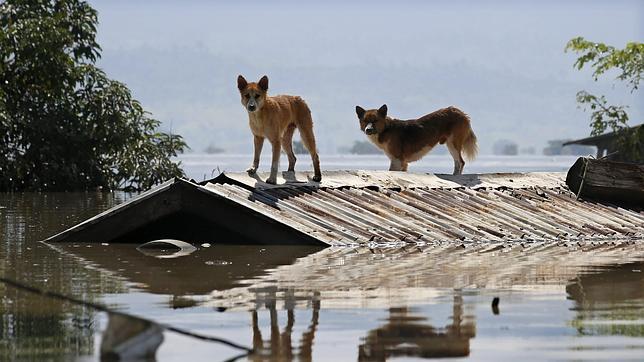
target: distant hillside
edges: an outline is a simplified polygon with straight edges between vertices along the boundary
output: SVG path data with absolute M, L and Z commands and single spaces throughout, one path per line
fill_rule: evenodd
M 555 78 L 531 79 L 518 74 L 492 71 L 465 64 L 455 65 L 436 63 L 426 69 L 409 67 L 350 67 L 339 69 L 326 68 L 270 69 L 271 91 L 301 95 L 307 100 L 313 112 L 319 150 L 334 153 L 338 148 L 363 139 L 354 110 L 357 104 L 367 107 L 377 107 L 384 103 L 388 104 L 391 115 L 402 118 L 416 117 L 441 107 L 455 105 L 469 113 L 483 153 L 490 153 L 493 144 L 500 139 L 511 139 L 523 147 L 543 148 L 549 139 L 565 137 L 577 138 L 587 135 L 588 115 L 577 108 L 575 94 L 577 90 L 598 86 L 586 81 L 560 80 Z M 252 144 L 245 113 L 239 102 L 235 79 L 240 70 L 251 67 L 217 57 L 202 49 L 182 49 L 164 50 L 140 48 L 106 53 L 101 63 L 110 75 L 128 84 L 137 98 L 172 130 L 184 135 L 192 149 L 203 149 L 212 143 L 232 152 L 246 152 Z M 642 108 L 633 103 L 631 110 L 633 116 L 641 115 Z M 247 72 L 250 76 L 262 73 L 258 68 Z M 616 90 L 602 89 L 608 94 Z M 387 74 L 379 78 L 375 74 Z
M 144 2 L 95 2 L 100 14 L 99 40 L 104 50 L 100 64 L 110 76 L 126 83 L 138 99 L 171 129 L 184 135 L 193 150 L 202 150 L 212 143 L 230 152 L 249 152 L 252 143 L 245 113 L 240 104 L 234 80 L 241 72 L 249 79 L 270 75 L 270 92 L 302 95 L 312 108 L 320 152 L 331 153 L 365 138 L 359 131 L 354 109 L 357 104 L 370 109 L 386 103 L 392 116 L 410 119 L 451 104 L 469 113 L 483 153 L 491 153 L 493 144 L 502 139 L 512 140 L 521 149 L 542 149 L 550 139 L 577 138 L 588 135 L 589 115 L 576 107 L 575 95 L 578 90 L 587 89 L 607 96 L 611 102 L 628 104 L 632 120 L 644 120 L 644 99 L 636 99 L 618 86 L 613 89 L 609 76 L 602 83 L 594 83 L 589 74 L 573 70 L 574 55 L 563 53 L 564 44 L 574 36 L 582 35 L 616 45 L 643 37 L 641 1 L 605 2 L 570 1 L 564 2 L 422 2 L 416 1 L 372 2 L 367 6 L 360 2 L 308 2 L 302 7 L 289 0 L 277 3 L 253 2 L 251 11 L 246 3 L 226 3 L 187 0 L 183 2 L 159 2 L 152 6 Z M 265 24 L 258 30 L 253 27 L 239 27 L 239 18 L 248 23 Z

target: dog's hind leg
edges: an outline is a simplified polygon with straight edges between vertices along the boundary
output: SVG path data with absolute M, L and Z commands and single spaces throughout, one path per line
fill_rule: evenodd
M 403 165 L 406 165 L 406 163 L 398 159 L 392 158 L 390 164 L 390 165 L 389 171 L 405 171 L 405 169 L 403 169 Z
M 408 168 L 408 162 L 406 161 L 401 161 L 401 171 L 407 172 Z
M 446 142 L 446 145 L 450 154 L 453 158 L 454 162 L 454 167 L 453 174 L 458 175 L 462 174 L 465 163 L 461 155 L 461 147 L 458 147 L 451 139 Z
M 311 156 L 312 161 L 314 169 L 314 174 L 313 181 L 317 182 L 321 181 L 321 176 L 319 156 L 317 150 L 316 146 L 316 142 L 313 134 L 312 125 L 311 127 L 305 128 L 300 128 L 300 133 L 303 144 L 308 149 Z
M 282 148 L 286 154 L 289 162 L 288 169 L 289 172 L 293 172 L 296 161 L 297 160 L 292 147 L 292 138 L 296 127 L 293 123 L 287 127 L 285 132 L 282 137 Z
M 300 133 L 301 138 L 304 145 L 310 153 L 314 170 L 314 174 L 313 181 L 317 182 L 321 181 L 321 174 L 319 157 L 316 145 L 315 137 L 313 131 L 313 122 L 310 110 L 304 101 L 300 99 L 296 106 L 296 111 L 295 122 Z
M 312 122 L 310 120 L 308 123 L 309 126 L 300 126 L 299 130 L 302 141 L 304 145 L 308 150 L 311 156 L 312 161 L 314 169 L 314 176 L 311 180 L 318 182 L 321 180 L 321 176 L 319 156 L 317 151 L 315 138 L 314 137 L 312 126 Z

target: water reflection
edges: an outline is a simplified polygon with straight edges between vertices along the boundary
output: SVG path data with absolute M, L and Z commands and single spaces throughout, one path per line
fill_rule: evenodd
M 157 350 L 163 341 L 162 328 L 157 324 L 146 321 L 133 319 L 127 316 L 116 314 L 109 314 L 107 326 L 103 333 L 100 348 L 101 361 L 151 361 L 155 360 Z
M 389 315 L 380 326 L 367 332 L 358 347 L 358 361 L 384 361 L 391 357 L 401 357 L 399 356 L 430 358 L 439 357 L 463 357 L 469 355 L 469 340 L 475 336 L 475 322 L 472 315 L 464 315 L 462 296 L 458 295 L 453 298 L 451 322 L 448 326 L 436 327 L 428 323 L 428 318 L 416 313 L 410 307 L 389 307 Z M 276 360 L 293 360 L 310 361 L 313 357 L 312 353 L 316 330 L 320 322 L 320 302 L 318 294 L 312 301 L 310 308 L 311 315 L 308 324 L 299 337 L 299 342 L 294 346 L 292 336 L 295 323 L 294 302 L 286 305 L 286 321 L 281 331 L 278 316 L 278 311 L 274 300 L 263 305 L 268 310 L 270 331 L 266 337 L 262 333 L 257 310 L 251 310 L 252 340 L 256 353 L 248 357 L 253 361 Z
M 62 225 L 78 222 L 96 213 L 121 202 L 129 196 L 122 194 L 84 193 L 33 193 L 7 194 L 0 193 L 0 272 L 7 277 L 23 281 L 28 284 L 44 287 L 71 295 L 83 295 L 88 301 L 93 301 L 103 293 L 124 290 L 119 281 L 106 278 L 103 274 L 87 268 L 35 241 L 43 239 L 55 230 L 60 230 Z M 72 306 L 53 300 L 49 300 L 0 285 L 0 360 L 32 359 L 67 360 L 71 356 L 92 354 L 95 349 L 95 312 L 84 307 Z
M 144 255 L 133 245 L 105 245 L 57 244 L 55 249 L 34 242 L 128 198 L 122 195 L 84 194 L 0 194 L 0 271 L 9 277 L 90 301 L 100 302 L 138 315 L 205 334 L 223 336 L 254 347 L 259 351 L 250 360 L 356 360 L 385 360 L 404 356 L 420 358 L 457 356 L 484 359 L 515 359 L 538 356 L 548 359 L 638 359 L 644 347 L 644 247 L 643 243 L 606 245 L 553 245 L 525 244 L 506 249 L 481 245 L 418 247 L 383 249 L 325 249 L 302 247 L 211 246 L 179 258 L 162 259 Z M 0 360 L 31 359 L 66 360 L 80 355 L 96 358 L 107 318 L 85 308 L 36 297 L 0 285 Z M 213 345 L 201 346 L 191 340 L 180 340 L 167 333 L 157 356 L 162 360 L 209 359 L 227 354 L 213 353 Z M 500 313 L 496 316 L 490 306 L 494 296 L 501 296 Z
M 316 349 L 314 343 L 319 325 L 335 322 L 320 320 L 322 310 L 336 311 L 349 309 L 386 310 L 388 315 L 371 328 L 362 319 L 354 322 L 364 326 L 357 347 L 357 358 L 361 360 L 385 360 L 396 357 L 465 357 L 471 354 L 471 341 L 476 335 L 476 303 L 485 303 L 488 315 L 505 316 L 489 306 L 493 298 L 483 291 L 493 290 L 512 295 L 518 293 L 564 293 L 576 303 L 570 309 L 575 312 L 570 321 L 552 319 L 577 328 L 580 334 L 610 335 L 592 322 L 596 319 L 614 329 L 620 322 L 612 322 L 623 304 L 630 305 L 631 319 L 635 324 L 629 335 L 636 335 L 643 325 L 644 302 L 642 273 L 632 272 L 643 265 L 631 261 L 641 258 L 644 247 L 638 244 L 625 246 L 613 245 L 580 247 L 550 246 L 499 248 L 481 245 L 464 247 L 416 247 L 404 249 L 320 249 L 304 247 L 261 247 L 216 245 L 176 259 L 160 259 L 144 255 L 130 245 L 95 245 L 90 247 L 71 244 L 57 246 L 61 251 L 77 258 L 78 262 L 111 273 L 150 293 L 170 295 L 168 306 L 174 308 L 208 308 L 220 311 L 250 313 L 252 345 L 258 352 L 249 358 L 253 360 L 312 360 Z M 451 305 L 451 312 L 442 312 L 439 318 L 433 318 L 433 311 L 422 305 Z M 268 312 L 267 332 L 262 330 L 260 312 Z M 296 323 L 297 309 L 310 312 L 302 322 Z M 449 319 L 450 323 L 439 323 L 440 318 Z M 603 307 L 612 314 L 600 314 Z M 280 312 L 285 316 L 280 324 Z M 477 295 L 486 296 L 483 302 Z
M 285 300 L 288 295 L 294 295 L 292 302 L 304 306 L 314 293 L 318 293 L 326 308 L 385 308 L 427 303 L 443 296 L 451 296 L 454 289 L 485 290 L 538 290 L 564 292 L 564 286 L 581 275 L 605 270 L 606 265 L 626 263 L 644 259 L 644 244 L 634 244 L 625 246 L 609 245 L 589 245 L 585 248 L 553 245 L 538 245 L 532 248 L 519 245 L 500 249 L 484 245 L 458 246 L 438 246 L 380 249 L 355 248 L 326 249 L 298 259 L 293 263 L 277 267 L 268 274 L 244 281 L 241 286 L 222 290 L 213 290 L 204 305 L 245 310 L 253 309 L 258 302 L 275 299 L 282 304 L 292 301 Z
M 251 311 L 253 348 L 256 352 L 248 358 L 252 361 L 277 360 L 284 360 L 286 361 L 295 359 L 303 361 L 312 361 L 313 342 L 319 321 L 320 305 L 320 301 L 317 299 L 311 303 L 311 314 L 310 321 L 307 328 L 301 334 L 298 348 L 294 348 L 292 341 L 292 334 L 295 321 L 294 304 L 290 303 L 287 307 L 286 312 L 287 318 L 286 325 L 281 333 L 278 318 L 278 311 L 274 302 L 270 302 L 265 305 L 269 312 L 270 318 L 270 332 L 268 338 L 263 337 L 260 327 L 257 309 Z
M 185 296 L 202 295 L 217 291 L 228 290 L 241 285 L 246 281 L 268 275 L 269 271 L 280 266 L 290 265 L 298 259 L 319 251 L 320 247 L 303 246 L 273 247 L 218 245 L 201 249 L 193 253 L 176 258 L 159 258 L 136 249 L 138 245 L 127 244 L 91 245 L 65 243 L 53 245 L 56 250 L 70 258 L 76 258 L 76 262 L 126 280 L 135 286 L 151 293 L 171 295 L 178 304 L 172 307 L 177 307 L 186 302 Z
M 644 337 L 644 309 L 642 308 L 644 299 L 644 279 L 642 275 L 643 263 L 629 263 L 623 265 L 611 266 L 600 268 L 597 273 L 587 274 L 578 276 L 574 281 L 566 286 L 566 291 L 570 299 L 574 300 L 574 308 L 576 315 L 571 323 L 576 329 L 579 335 L 586 336 L 609 335 L 615 335 L 635 337 Z M 610 321 L 610 323 L 603 323 L 603 321 Z
M 359 347 L 359 361 L 384 361 L 392 357 L 419 357 L 426 358 L 449 357 L 464 357 L 470 354 L 470 339 L 475 336 L 475 324 L 473 316 L 463 316 L 463 299 L 461 295 L 455 295 L 453 299 L 452 323 L 441 328 L 433 326 L 427 322 L 427 318 L 419 315 L 415 315 L 409 307 L 390 308 L 387 320 L 382 326 L 369 331 L 363 342 Z

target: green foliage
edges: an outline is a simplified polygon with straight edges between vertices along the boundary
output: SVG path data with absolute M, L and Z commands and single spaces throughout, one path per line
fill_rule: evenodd
M 616 79 L 627 82 L 631 88 L 631 91 L 637 90 L 644 71 L 644 43 L 633 42 L 629 42 L 624 49 L 617 49 L 612 46 L 601 43 L 596 43 L 585 40 L 583 37 L 577 37 L 568 42 L 565 49 L 566 51 L 570 50 L 582 54 L 576 61 L 574 65 L 577 69 L 582 69 L 588 62 L 594 68 L 593 73 L 594 80 L 598 80 L 599 76 L 612 69 L 618 69 L 620 72 Z
M 96 41 L 97 12 L 85 2 L 78 0 L 9 0 L 0 4 L 0 151 L 0 190 L 72 190 L 96 188 L 139 190 L 148 188 L 169 178 L 184 175 L 179 165 L 169 159 L 184 151 L 186 145 L 181 136 L 159 132 L 160 122 L 152 118 L 132 96 L 128 88 L 123 84 L 108 78 L 94 63 L 100 56 L 100 47 Z
M 601 43 L 590 42 L 580 36 L 569 41 L 565 49 L 581 54 L 573 65 L 580 70 L 588 64 L 593 70 L 593 77 L 596 82 L 602 74 L 614 69 L 619 72 L 616 79 L 626 82 L 631 92 L 637 91 L 644 72 L 644 43 L 629 42 L 623 50 Z M 644 137 L 641 128 L 629 129 L 628 124 L 629 117 L 626 111 L 627 106 L 621 106 L 609 105 L 604 95 L 596 96 L 582 89 L 577 94 L 577 103 L 591 109 L 591 136 L 599 135 L 609 130 L 617 132 L 620 136 L 618 141 L 619 145 L 618 149 L 622 159 L 639 160 L 644 158 L 641 153 Z
M 592 122 L 591 125 L 592 129 L 590 135 L 594 136 L 602 134 L 608 129 L 615 131 L 620 130 L 627 127 L 628 115 L 625 110 L 626 106 L 619 106 L 609 105 L 605 97 L 606 96 L 596 96 L 584 91 L 579 91 L 577 94 L 577 102 L 581 104 L 586 104 L 592 112 L 591 117 Z

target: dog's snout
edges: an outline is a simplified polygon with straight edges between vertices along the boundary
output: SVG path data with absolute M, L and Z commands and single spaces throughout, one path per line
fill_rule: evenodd
M 252 98 L 247 102 L 246 107 L 249 112 L 254 112 L 258 107 L 256 100 L 253 98 Z
M 375 134 L 376 132 L 376 130 L 373 124 L 374 123 L 369 123 L 365 128 L 365 130 L 364 130 L 367 135 Z

